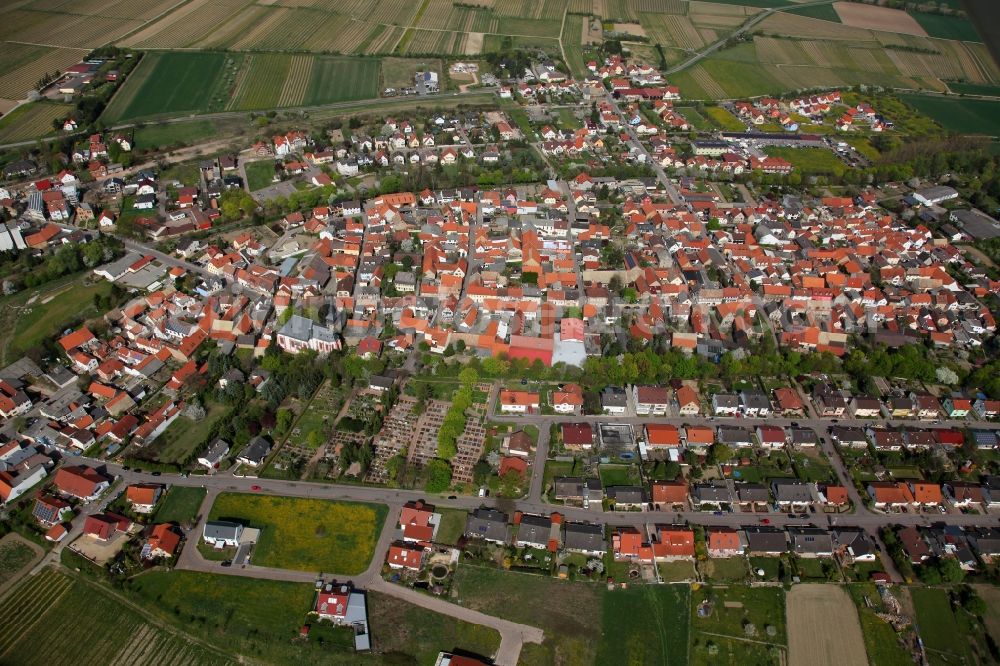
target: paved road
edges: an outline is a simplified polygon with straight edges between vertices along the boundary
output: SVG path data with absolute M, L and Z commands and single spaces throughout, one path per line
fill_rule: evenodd
M 550 440 L 551 428 L 539 428 L 538 441 L 533 465 L 532 466 L 532 473 L 529 487 L 528 498 L 533 501 L 541 502 L 542 500 L 545 461 L 547 460 Z
M 667 175 L 660 164 L 651 156 L 638 135 L 621 112 L 616 99 L 609 92 L 606 99 L 614 109 L 622 122 L 622 127 L 626 130 L 634 144 L 645 158 L 646 162 L 654 171 L 659 181 L 666 191 L 672 202 L 679 205 L 684 203 L 682 196 L 676 187 Z

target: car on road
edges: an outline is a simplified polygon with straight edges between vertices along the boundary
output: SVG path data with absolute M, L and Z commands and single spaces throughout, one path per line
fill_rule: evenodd
M 760 521 L 759 522 L 764 525 L 769 525 L 772 521 L 768 518 L 762 518 L 758 520 Z
M 831 419 L 831 423 L 835 423 L 833 424 L 839 423 L 839 419 Z
M 130 467 L 128 466 L 122 466 L 122 470 L 125 471 L 129 471 L 130 469 Z
M 142 472 L 142 470 L 138 468 L 134 468 L 136 469 L 132 470 L 136 473 L 141 474 Z
M 715 511 L 714 510 L 713 515 L 717 516 L 721 516 L 724 515 L 724 512 L 720 510 L 721 511 Z
M 159 471 L 154 471 L 150 474 L 155 477 L 161 476 L 162 473 Z
M 221 564 L 222 567 L 231 567 L 232 565 L 232 561 L 230 560 L 224 560 Z
M 448 496 L 449 501 L 450 500 L 454 500 L 457 499 L 457 496 L 455 495 L 452 495 Z
M 793 519 L 797 517 L 797 515 L 793 513 L 788 513 L 787 516 L 788 518 L 792 518 Z
M 253 491 L 258 492 L 262 490 L 261 486 L 255 484 L 253 485 L 252 485 L 250 489 Z

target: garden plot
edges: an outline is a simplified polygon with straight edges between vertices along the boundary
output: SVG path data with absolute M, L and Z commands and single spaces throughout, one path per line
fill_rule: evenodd
M 793 586 L 787 597 L 789 646 L 789 666 L 838 666 L 842 664 L 865 664 L 867 659 L 861 628 L 854 605 L 846 591 L 840 586 L 820 584 L 802 584 Z

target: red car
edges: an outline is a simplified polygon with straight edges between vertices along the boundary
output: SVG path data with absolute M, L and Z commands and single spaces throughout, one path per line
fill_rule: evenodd
M 250 489 L 253 491 L 260 491 L 262 490 L 261 486 L 257 485 L 252 485 Z
M 771 523 L 770 519 L 766 518 L 763 518 L 759 521 L 761 524 L 768 525 Z

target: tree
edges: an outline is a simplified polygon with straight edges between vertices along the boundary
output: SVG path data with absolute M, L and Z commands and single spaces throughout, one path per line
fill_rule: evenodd
M 427 480 L 425 490 L 430 493 L 438 493 L 448 490 L 451 484 L 452 474 L 452 469 L 449 463 L 436 457 L 429 462 L 426 468 Z

